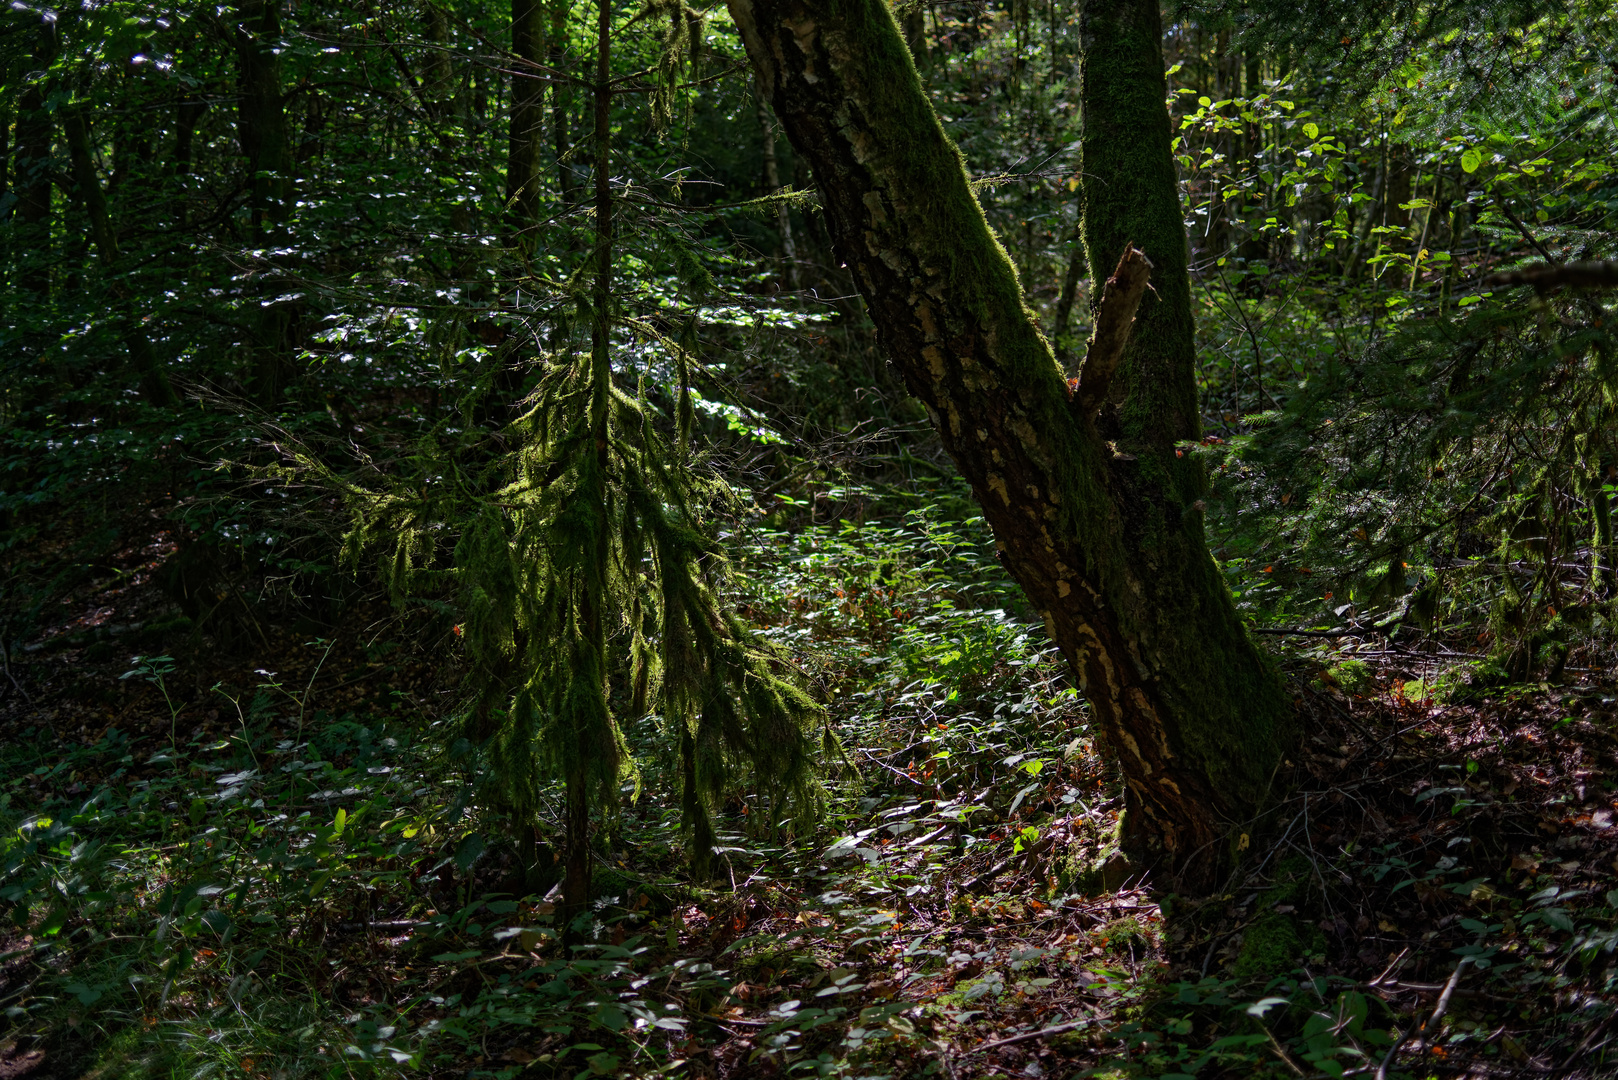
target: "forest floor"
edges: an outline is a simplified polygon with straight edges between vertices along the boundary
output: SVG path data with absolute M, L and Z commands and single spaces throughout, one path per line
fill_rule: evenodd
M 1215 895 L 1180 897 L 1116 855 L 1117 783 L 1084 734 L 1082 708 L 1036 637 L 999 612 L 944 608 L 897 637 L 874 637 L 814 671 L 847 755 L 821 832 L 789 839 L 747 825 L 757 803 L 728 806 L 722 880 L 696 884 L 683 875 L 671 779 L 653 768 L 599 841 L 597 916 L 584 947 L 562 950 L 544 897 L 515 895 L 500 823 L 483 817 L 442 723 L 454 693 L 450 635 L 419 632 L 386 605 L 354 606 L 334 625 L 242 618 L 232 648 L 207 648 L 181 629 L 156 578 L 176 543 L 155 529 L 48 613 L 45 632 L 11 648 L 0 692 L 0 895 L 14 915 L 0 939 L 0 1078 L 418 1076 L 1292 1076 L 1612 1076 L 1616 1069 L 1618 691 L 1603 673 L 1572 671 L 1557 685 L 1483 686 L 1457 636 L 1393 643 L 1376 635 L 1278 639 L 1304 729 L 1272 820 L 1254 826 L 1244 864 Z M 754 616 L 785 628 L 815 605 L 869 627 L 847 573 Z M 883 649 L 931 663 L 938 678 L 888 677 Z M 984 639 L 957 638 L 968 623 L 1002 628 Z M 656 746 L 649 724 L 627 732 L 634 745 Z M 959 647 L 926 654 L 931 638 Z

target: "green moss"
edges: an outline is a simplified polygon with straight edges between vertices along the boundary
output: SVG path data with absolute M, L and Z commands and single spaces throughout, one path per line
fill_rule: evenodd
M 174 1063 L 168 1061 L 162 1047 L 144 1038 L 138 1028 L 130 1027 L 119 1031 L 95 1050 L 91 1060 L 78 1066 L 83 1069 L 82 1080 L 112 1080 L 116 1077 L 158 1077 L 170 1075 Z
M 1278 975 L 1292 968 L 1303 956 L 1304 946 L 1293 920 L 1287 916 L 1270 913 L 1258 919 L 1245 932 L 1240 952 L 1232 970 L 1234 976 L 1241 979 L 1253 979 Z
M 1354 694 L 1364 693 L 1371 685 L 1373 676 L 1371 667 L 1362 660 L 1348 659 L 1329 668 L 1327 673 L 1333 682 L 1347 692 Z
M 756 983 L 772 983 L 780 980 L 790 973 L 806 974 L 818 970 L 821 966 L 813 956 L 803 951 L 776 943 L 762 943 L 758 949 L 746 951 L 733 963 L 733 969 L 740 980 Z
M 1306 920 L 1274 910 L 1281 905 L 1301 907 L 1309 901 L 1313 879 L 1311 864 L 1300 856 L 1291 856 L 1278 864 L 1275 883 L 1258 898 L 1259 916 L 1250 924 L 1244 935 L 1240 952 L 1232 968 L 1232 975 L 1242 979 L 1266 978 L 1285 973 L 1295 967 L 1306 957 L 1324 951 L 1327 941 L 1319 929 Z

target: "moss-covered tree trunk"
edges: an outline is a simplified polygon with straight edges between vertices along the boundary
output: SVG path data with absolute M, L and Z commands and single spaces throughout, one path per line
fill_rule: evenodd
M 579 626 L 573 641 L 574 658 L 572 676 L 578 685 L 563 719 L 574 729 L 564 733 L 563 769 L 566 792 L 566 830 L 562 925 L 570 930 L 573 920 L 588 910 L 591 876 L 589 837 L 590 786 L 603 769 L 601 759 L 609 748 L 596 736 L 612 727 L 607 710 L 606 676 L 609 539 L 610 408 L 612 391 L 611 355 L 614 207 L 611 191 L 611 0 L 598 0 L 594 102 L 594 211 L 595 270 L 591 301 L 591 383 L 589 425 L 591 445 L 585 456 L 579 493 L 583 548 L 574 570 Z M 605 774 L 617 773 L 615 761 Z
M 811 162 L 838 255 L 853 272 L 891 360 L 920 399 L 994 529 L 999 550 L 1083 685 L 1100 733 L 1120 763 L 1127 782 L 1125 849 L 1192 887 L 1226 863 L 1240 833 L 1264 805 L 1285 742 L 1288 713 L 1283 687 L 1247 636 L 1204 542 L 1201 498 L 1207 481 L 1200 463 L 1175 445 L 1198 434 L 1185 247 L 1170 150 L 1155 0 L 1112 0 L 1084 5 L 1086 240 L 1099 283 L 1132 239 L 1158 266 L 1108 401 L 1094 420 L 1070 401 L 1063 374 L 1022 300 L 1015 270 L 970 192 L 961 155 L 945 135 L 926 97 L 901 34 L 883 0 L 728 0 L 754 66 L 797 153 Z

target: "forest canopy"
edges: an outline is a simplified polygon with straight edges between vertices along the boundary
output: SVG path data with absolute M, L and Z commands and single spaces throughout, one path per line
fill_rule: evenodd
M 206 7 L 109 0 L 57 8 L 16 0 L 0 22 L 0 1077 L 671 1076 L 1608 1076 L 1618 918 L 1618 601 L 1611 499 L 1618 490 L 1616 11 L 1598 0 L 1217 1 L 765 0 L 623 2 L 256 0 Z

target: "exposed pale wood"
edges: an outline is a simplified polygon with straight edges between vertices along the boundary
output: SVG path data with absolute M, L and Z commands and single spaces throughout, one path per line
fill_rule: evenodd
M 1127 345 L 1139 305 L 1148 286 L 1152 263 L 1143 252 L 1130 243 L 1120 258 L 1116 268 L 1105 284 L 1102 296 L 1096 311 L 1094 328 L 1079 375 L 1079 383 L 1075 392 L 1075 406 L 1084 417 L 1091 420 L 1104 402 Z

